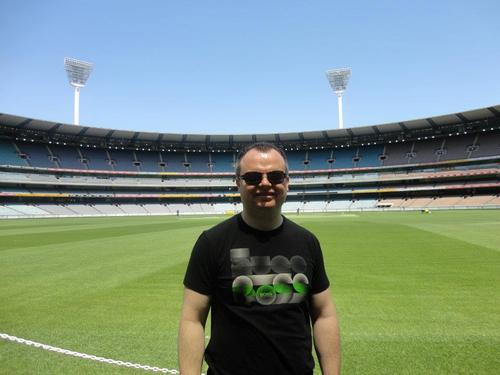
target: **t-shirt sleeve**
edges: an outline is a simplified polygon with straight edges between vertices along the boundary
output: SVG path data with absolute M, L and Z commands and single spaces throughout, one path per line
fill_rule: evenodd
M 325 268 L 324 263 L 323 256 L 320 244 L 317 238 L 313 234 L 312 239 L 312 253 L 314 260 L 314 265 L 313 276 L 311 286 L 311 290 L 312 294 L 316 294 L 321 292 L 327 289 L 330 285 L 330 284 Z
M 208 295 L 212 295 L 214 283 L 214 275 L 216 274 L 213 268 L 214 263 L 211 254 L 209 242 L 204 232 L 199 237 L 193 248 L 184 279 L 184 286 L 201 294 Z

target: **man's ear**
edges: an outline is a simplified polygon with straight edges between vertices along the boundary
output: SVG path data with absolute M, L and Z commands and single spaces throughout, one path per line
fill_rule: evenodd
M 236 183 L 236 185 L 239 189 L 241 185 L 241 182 L 240 178 L 236 177 L 235 181 Z

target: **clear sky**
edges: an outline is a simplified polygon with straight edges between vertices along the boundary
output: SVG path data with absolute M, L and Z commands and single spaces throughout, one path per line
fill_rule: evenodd
M 73 117 L 73 93 L 68 83 L 63 64 L 64 56 L 94 62 L 94 70 L 81 94 L 81 124 L 108 128 L 175 133 L 263 133 L 331 129 L 337 126 L 336 98 L 325 77 L 325 71 L 332 68 L 352 67 L 352 76 L 344 97 L 344 119 L 347 127 L 379 124 L 457 112 L 500 104 L 500 0 L 389 1 L 223 0 L 132 1 L 76 0 L 5 0 L 0 3 L 0 112 L 71 124 Z

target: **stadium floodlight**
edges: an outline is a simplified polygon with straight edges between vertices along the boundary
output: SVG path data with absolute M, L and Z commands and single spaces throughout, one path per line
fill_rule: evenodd
M 89 76 L 93 68 L 93 64 L 88 62 L 66 57 L 64 60 L 64 64 L 68 77 L 70 85 L 75 88 L 74 103 L 74 124 L 79 126 L 79 105 L 80 89 L 84 87 Z
M 339 124 L 339 128 L 342 129 L 343 127 L 343 119 L 342 98 L 343 94 L 346 89 L 349 79 L 351 75 L 351 68 L 342 68 L 340 69 L 334 69 L 326 71 L 327 78 L 336 95 L 338 99 Z

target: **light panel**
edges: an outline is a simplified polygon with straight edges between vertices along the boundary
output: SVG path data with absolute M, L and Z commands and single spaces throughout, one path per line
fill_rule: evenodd
M 336 93 L 340 93 L 346 90 L 349 79 L 351 75 L 351 68 L 343 68 L 339 69 L 335 69 L 329 70 L 326 73 L 329 82 L 331 86 Z
M 92 63 L 66 57 L 64 60 L 65 69 L 67 73 L 70 84 L 75 87 L 84 87 L 89 76 L 93 68 L 93 64 Z

